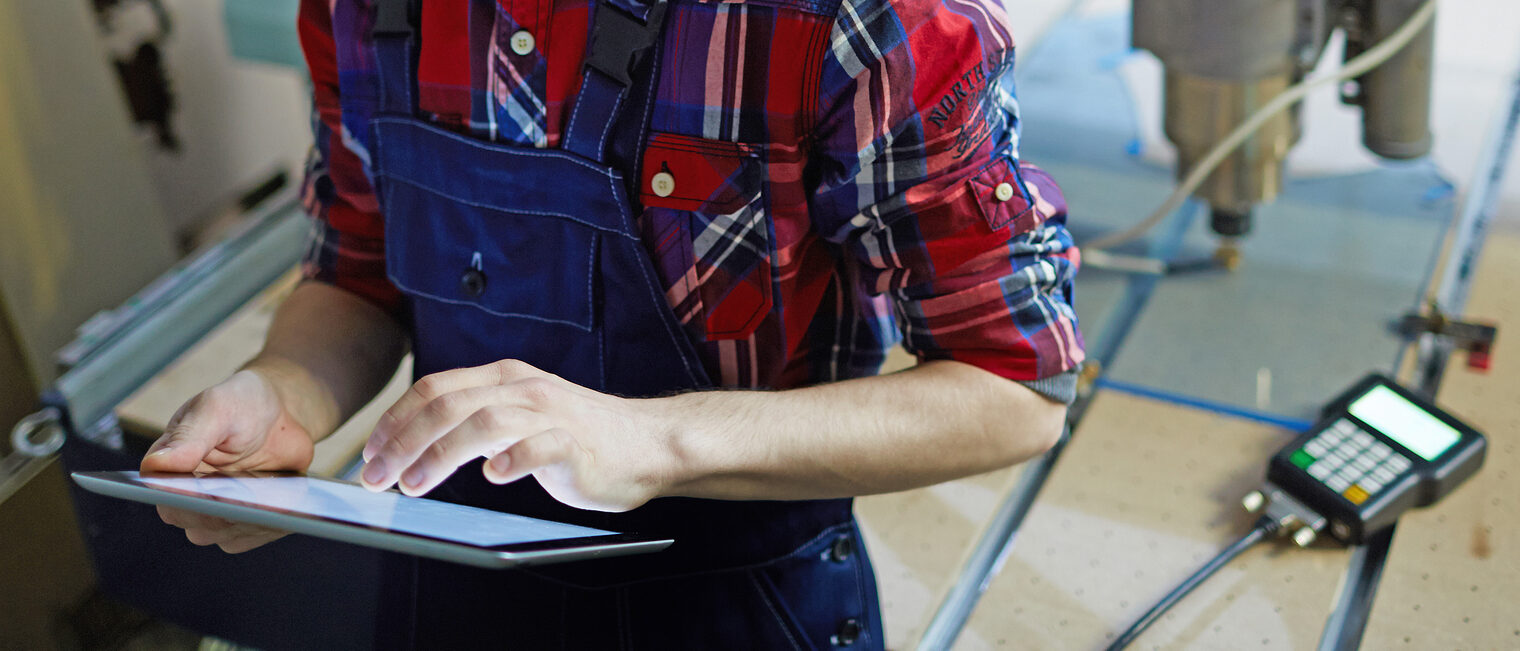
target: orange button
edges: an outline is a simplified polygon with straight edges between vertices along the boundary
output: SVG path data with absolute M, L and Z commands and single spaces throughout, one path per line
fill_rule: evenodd
M 1354 484 L 1347 489 L 1342 493 L 1346 498 L 1354 504 L 1361 505 L 1369 496 L 1368 492 L 1358 484 Z

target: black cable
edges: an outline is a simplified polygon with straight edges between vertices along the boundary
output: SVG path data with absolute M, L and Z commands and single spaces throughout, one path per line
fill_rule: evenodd
M 1204 581 L 1210 577 L 1222 567 L 1246 550 L 1260 542 L 1277 529 L 1277 523 L 1267 518 L 1262 518 L 1252 529 L 1238 540 L 1223 550 L 1167 594 L 1125 631 L 1108 647 L 1108 651 L 1119 651 L 1127 647 L 1157 619 Z

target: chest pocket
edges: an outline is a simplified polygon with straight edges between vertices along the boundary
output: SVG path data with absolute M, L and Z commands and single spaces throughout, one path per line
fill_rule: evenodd
M 519 176 L 502 172 L 530 164 L 538 165 L 540 174 L 574 184 L 577 166 L 566 163 L 563 157 L 540 155 L 530 160 L 507 149 L 479 143 L 413 120 L 377 120 L 377 139 L 398 151 L 429 152 L 431 156 L 398 156 L 381 147 L 381 194 L 386 217 L 387 269 L 392 282 L 405 293 L 428 302 L 417 307 L 420 316 L 434 315 L 455 328 L 479 328 L 481 339 L 508 338 L 501 323 L 480 320 L 481 314 L 513 319 L 518 322 L 568 326 L 584 332 L 593 330 L 593 273 L 601 234 L 608 226 L 589 221 L 592 215 L 551 213 L 533 208 L 553 203 L 539 194 L 563 192 L 537 182 L 535 175 Z M 438 161 L 472 161 L 467 165 L 445 165 Z M 583 187 L 595 188 L 595 184 L 580 178 Z M 597 215 L 614 222 L 620 215 Z M 609 213 L 604 206 L 586 212 Z
M 656 253 L 656 265 L 667 292 L 667 297 L 683 325 L 706 341 L 745 339 L 752 335 L 773 307 L 771 223 L 763 201 L 764 165 L 758 149 L 750 145 L 662 133 L 653 135 L 643 157 L 640 196 L 644 211 L 640 233 Z

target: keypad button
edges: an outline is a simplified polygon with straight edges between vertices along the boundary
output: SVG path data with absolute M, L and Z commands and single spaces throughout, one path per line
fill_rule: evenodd
M 1396 478 L 1396 474 L 1386 467 L 1378 467 L 1370 473 L 1372 478 L 1379 482 L 1386 484 L 1390 483 Z
M 1372 470 L 1378 464 L 1367 456 L 1358 456 L 1352 463 L 1354 467 L 1364 472 Z
M 1401 473 L 1409 469 L 1412 465 L 1409 459 L 1400 454 L 1394 454 L 1385 462 L 1391 470 L 1396 473 Z
M 1304 445 L 1304 451 L 1316 457 L 1322 456 L 1327 450 L 1326 446 L 1318 439 L 1313 439 Z
M 1308 470 L 1309 474 L 1317 479 L 1324 480 L 1332 474 L 1332 469 L 1325 461 L 1320 461 L 1309 466 Z
M 1391 449 L 1381 443 L 1376 443 L 1368 450 L 1368 456 L 1376 461 L 1380 461 L 1388 457 L 1391 453 Z
M 1368 477 L 1359 481 L 1359 483 L 1369 495 L 1377 493 L 1382 488 L 1384 484 L 1376 479 Z
M 1335 423 L 1334 427 L 1336 431 L 1348 435 L 1358 431 L 1358 428 L 1351 422 L 1345 419 L 1341 419 Z
M 1344 490 L 1349 486 L 1351 482 L 1337 475 L 1326 480 L 1325 483 L 1330 488 L 1338 493 Z
M 1352 440 L 1362 446 L 1366 446 L 1371 445 L 1374 441 L 1370 435 L 1362 431 L 1358 431 L 1352 435 Z

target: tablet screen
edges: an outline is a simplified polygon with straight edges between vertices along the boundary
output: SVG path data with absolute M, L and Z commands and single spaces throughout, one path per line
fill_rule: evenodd
M 298 476 L 240 477 L 215 476 L 197 477 L 171 477 L 137 476 L 136 480 L 143 484 L 184 494 L 191 494 L 260 506 L 282 512 L 304 514 L 371 527 L 413 534 L 476 546 L 489 547 L 572 538 L 612 535 L 609 531 L 558 523 L 390 492 L 374 493 L 356 485 Z

